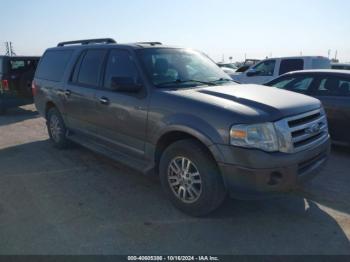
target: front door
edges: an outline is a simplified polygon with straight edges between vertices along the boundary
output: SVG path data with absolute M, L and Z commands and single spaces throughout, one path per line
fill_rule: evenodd
M 139 92 L 117 91 L 112 89 L 112 77 L 133 79 L 134 83 L 141 83 L 140 75 L 136 64 L 130 51 L 119 49 L 112 49 L 108 56 L 104 76 L 103 87 L 97 91 L 96 96 L 97 96 L 98 130 L 99 135 L 111 146 L 120 152 L 133 155 L 141 158 L 144 156 L 146 127 L 147 119 L 147 110 L 149 97 L 144 86 Z
M 247 71 L 247 72 L 243 73 L 242 79 L 238 79 L 241 83 L 264 84 L 272 80 L 273 80 L 275 71 L 276 69 L 276 60 L 266 60 L 259 63 L 252 68 Z

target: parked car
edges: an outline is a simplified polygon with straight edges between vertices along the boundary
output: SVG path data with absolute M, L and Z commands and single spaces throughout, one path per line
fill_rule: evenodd
M 341 144 L 350 145 L 350 76 L 350 72 L 343 70 L 308 70 L 304 71 L 290 72 L 266 84 L 267 85 L 312 96 L 322 101 L 328 117 L 329 127 L 331 137 L 334 143 Z
M 343 64 L 339 63 L 335 63 L 331 65 L 332 70 L 333 69 L 340 70 L 350 70 L 350 64 Z
M 233 63 L 224 63 L 220 62 L 216 64 L 226 73 L 229 74 L 229 75 L 234 74 L 237 69 L 237 66 Z
M 326 119 L 320 101 L 314 98 L 274 88 L 254 85 L 237 85 L 211 60 L 199 52 L 185 48 L 176 48 L 153 43 L 117 44 L 111 39 L 97 39 L 59 43 L 58 47 L 47 49 L 38 67 L 33 84 L 33 90 L 36 107 L 42 116 L 46 118 L 49 135 L 54 145 L 59 148 L 67 147 L 69 141 L 74 141 L 127 165 L 146 174 L 158 174 L 165 192 L 174 205 L 182 211 L 195 216 L 205 215 L 219 207 L 228 193 L 233 197 L 244 198 L 289 191 L 315 175 L 325 163 L 329 152 L 329 138 Z M 295 135 L 305 130 L 307 134 L 300 136 Z
M 233 70 L 236 70 L 238 67 L 233 63 L 224 63 L 220 62 L 216 64 L 220 67 L 227 68 L 229 68 Z
M 33 57 L 11 56 L 0 56 L 0 113 L 3 113 L 9 108 L 23 105 L 33 103 L 31 84 L 33 79 L 36 67 L 40 58 L 41 57 Z
M 226 74 L 230 75 L 235 74 L 236 71 L 230 68 L 226 67 L 220 67 Z
M 297 57 L 270 58 L 262 61 L 252 67 L 248 70 L 240 74 L 231 75 L 232 79 L 236 80 L 241 83 L 250 83 L 263 84 L 268 82 L 278 77 L 279 76 L 291 71 L 303 70 L 312 69 L 330 69 L 331 67 L 330 61 L 328 58 L 317 56 L 301 56 Z
M 240 66 L 235 72 L 238 73 L 242 73 L 247 71 L 252 65 L 244 65 Z

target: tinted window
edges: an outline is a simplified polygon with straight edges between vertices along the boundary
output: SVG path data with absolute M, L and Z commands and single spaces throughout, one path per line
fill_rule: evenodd
M 339 78 L 335 77 L 324 77 L 326 78 L 322 78 L 318 87 L 315 91 L 315 95 L 324 96 L 350 96 L 350 79 Z
M 55 51 L 47 51 L 44 55 L 40 62 L 36 75 L 36 77 L 52 81 L 56 81 L 57 82 L 61 81 L 66 67 L 70 59 L 72 54 L 72 50 L 59 50 Z
M 92 86 L 98 86 L 99 80 L 99 78 L 103 64 L 104 59 L 106 51 L 104 50 L 88 50 L 85 54 L 83 58 L 80 66 L 79 73 L 77 78 L 77 82 L 81 84 Z
M 24 72 L 28 70 L 35 70 L 37 65 L 37 60 L 26 60 L 12 59 L 14 60 L 10 60 L 9 67 L 11 71 L 16 72 Z
M 311 77 L 288 77 L 290 78 L 285 78 L 272 84 L 272 86 L 279 88 L 288 90 L 301 93 L 307 93 L 310 89 L 312 83 L 314 79 Z
M 249 65 L 244 65 L 246 66 L 242 66 L 235 71 L 237 72 L 243 72 L 247 71 L 250 67 Z
M 252 68 L 255 69 L 257 72 L 257 74 L 253 76 L 272 76 L 274 73 L 275 65 L 276 61 L 274 60 L 268 60 L 263 62 L 262 62 L 258 64 L 254 67 Z
M 135 84 L 136 83 L 138 82 L 138 74 L 137 69 L 134 63 L 131 55 L 127 51 L 123 50 L 112 50 L 108 58 L 105 75 L 104 83 L 104 87 L 106 88 L 110 88 L 111 86 L 111 81 L 113 77 L 126 78 L 132 78 Z
M 346 70 L 350 70 L 350 64 L 349 66 L 345 65 L 332 65 L 332 69 Z
M 285 78 L 277 80 L 274 81 L 270 84 L 267 85 L 271 86 L 284 89 L 288 83 L 289 83 L 296 79 L 294 78 Z
M 302 70 L 304 67 L 304 63 L 303 59 L 286 59 L 281 61 L 279 75 L 281 75 L 285 73 L 293 71 Z
M 3 71 L 3 59 L 0 58 L 0 73 L 4 72 Z

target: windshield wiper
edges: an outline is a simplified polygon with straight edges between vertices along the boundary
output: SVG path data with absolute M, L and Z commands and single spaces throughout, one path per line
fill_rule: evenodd
M 193 79 L 185 80 L 178 79 L 173 81 L 161 83 L 156 85 L 158 87 L 160 87 L 168 85 L 177 84 L 175 85 L 186 83 L 191 83 L 191 82 L 195 83 L 199 83 L 205 85 L 211 86 L 215 86 L 216 84 L 214 82 L 210 82 L 195 80 Z

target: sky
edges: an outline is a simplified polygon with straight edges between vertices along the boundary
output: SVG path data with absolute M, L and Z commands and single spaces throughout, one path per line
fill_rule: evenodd
M 76 0 L 5 0 L 0 0 L 1 7 L 0 24 L 0 54 L 5 52 L 4 41 L 12 41 L 17 55 L 41 55 L 47 47 L 51 47 L 62 41 L 92 38 L 111 37 L 122 43 L 145 41 L 159 41 L 166 44 L 194 48 L 205 52 L 219 62 L 223 57 L 227 61 L 231 55 L 234 61 L 240 61 L 246 58 L 258 58 L 301 55 L 320 55 L 327 56 L 330 49 L 332 58 L 338 50 L 338 58 L 343 62 L 350 62 L 350 0 L 250 0 L 246 1 L 238 0 Z

